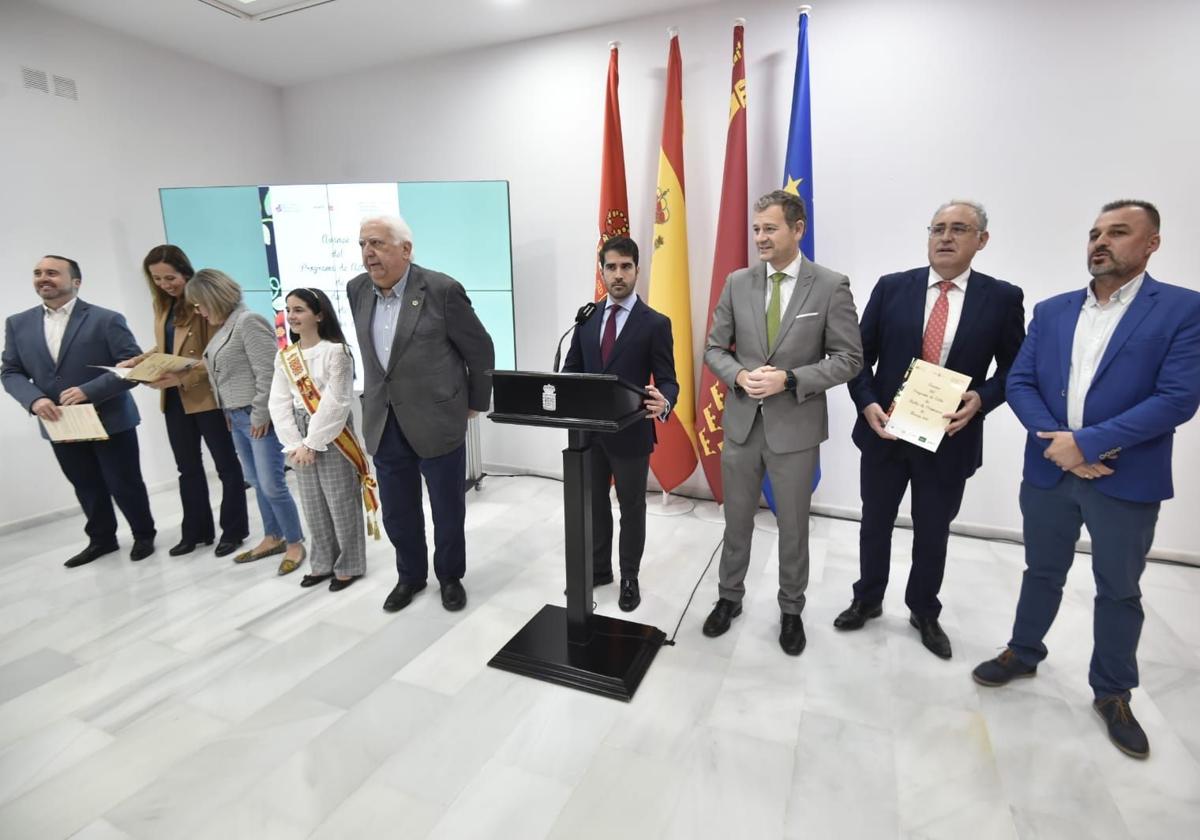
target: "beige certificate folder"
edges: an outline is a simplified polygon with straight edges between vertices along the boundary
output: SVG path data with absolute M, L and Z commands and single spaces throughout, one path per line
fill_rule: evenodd
M 198 364 L 198 360 L 170 354 L 152 353 L 132 368 L 122 368 L 103 366 L 96 366 L 113 373 L 121 378 L 139 382 L 153 382 L 165 375 L 171 373 L 177 373 L 188 370 Z
M 896 395 L 885 430 L 898 438 L 930 451 L 936 451 L 950 422 L 943 415 L 957 411 L 971 380 L 970 376 L 914 358 Z
M 99 418 L 94 405 L 87 403 L 59 407 L 62 417 L 56 421 L 41 420 L 52 442 L 73 442 L 110 439 Z

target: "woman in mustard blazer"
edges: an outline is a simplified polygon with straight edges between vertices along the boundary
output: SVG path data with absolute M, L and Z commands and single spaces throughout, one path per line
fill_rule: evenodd
M 219 410 L 201 357 L 214 329 L 185 299 L 185 286 L 195 273 L 186 254 L 176 246 L 167 244 L 152 248 L 143 261 L 143 271 L 151 292 L 155 316 L 156 351 L 197 359 L 200 364 L 181 374 L 169 374 L 150 385 L 162 391 L 161 406 L 178 471 L 183 516 L 180 542 L 168 552 L 172 557 L 191 553 L 198 544 L 210 545 L 214 539 L 214 525 L 205 470 L 201 455 L 201 440 L 206 444 L 223 487 L 219 518 L 221 536 L 214 554 L 221 557 L 234 551 L 248 537 L 247 497 L 242 469 L 223 412 Z

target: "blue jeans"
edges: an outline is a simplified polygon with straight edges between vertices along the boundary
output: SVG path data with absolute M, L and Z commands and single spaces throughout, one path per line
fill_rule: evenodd
M 1136 652 L 1143 620 L 1139 582 L 1152 541 L 1160 504 L 1124 501 L 1102 494 L 1092 482 L 1067 473 L 1056 487 L 1042 490 L 1023 481 L 1020 492 L 1026 564 L 1010 647 L 1024 664 L 1035 665 L 1048 655 L 1043 640 L 1060 606 L 1063 586 L 1074 558 L 1075 544 L 1085 523 L 1092 540 L 1092 564 L 1097 592 L 1094 604 L 1094 647 L 1088 680 L 1097 698 L 1115 695 L 1128 699 L 1138 680 Z
M 298 509 L 286 485 L 282 447 L 273 429 L 257 440 L 251 437 L 250 407 L 225 410 L 230 422 L 234 444 L 247 481 L 253 486 L 264 529 L 266 535 L 284 537 L 289 544 L 303 540 L 303 533 Z

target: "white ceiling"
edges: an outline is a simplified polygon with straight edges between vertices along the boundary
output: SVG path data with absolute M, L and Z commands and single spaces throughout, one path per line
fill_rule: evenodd
M 717 0 L 339 0 L 269 20 L 246 22 L 196 0 L 31 0 L 36 3 L 267 83 L 286 86 L 403 60 L 514 41 L 669 11 L 709 5 Z M 253 14 L 255 7 L 252 3 L 244 8 Z

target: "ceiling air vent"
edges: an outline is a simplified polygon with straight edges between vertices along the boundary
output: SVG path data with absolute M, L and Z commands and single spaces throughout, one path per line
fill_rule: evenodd
M 262 22 L 331 3 L 336 0 L 197 0 L 205 5 L 247 22 Z
M 48 74 L 44 71 L 26 67 L 22 67 L 23 85 L 25 89 L 38 90 L 44 93 L 49 93 L 49 83 Z
M 54 93 L 57 96 L 74 100 L 78 100 L 76 83 L 74 79 L 53 75 Z

